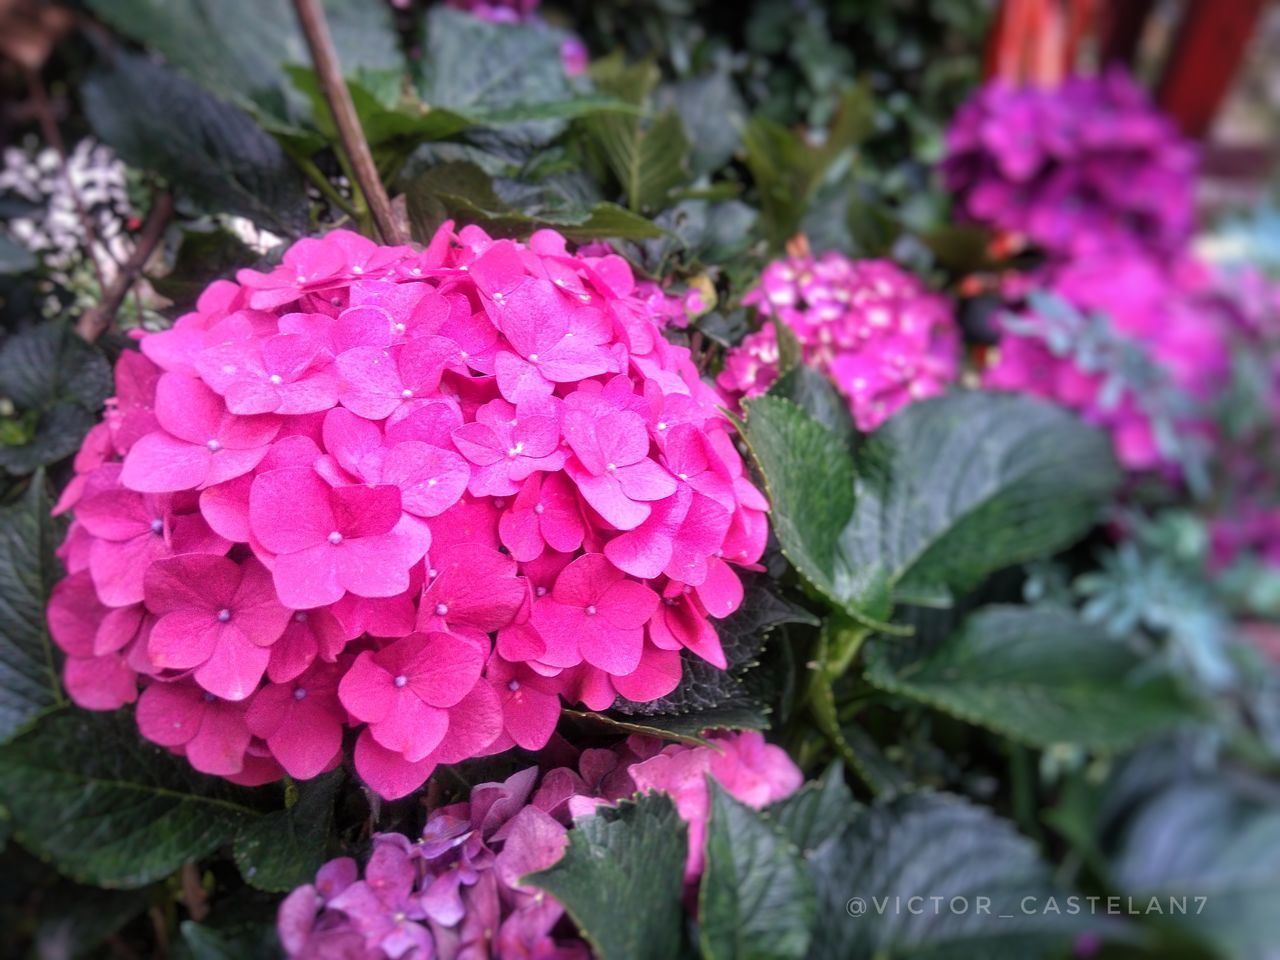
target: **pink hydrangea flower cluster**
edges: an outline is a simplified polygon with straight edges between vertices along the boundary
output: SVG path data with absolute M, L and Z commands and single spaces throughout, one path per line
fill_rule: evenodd
M 819 256 L 792 257 L 772 262 L 765 268 L 760 285 L 742 300 L 757 307 L 759 313 L 786 325 L 801 345 L 805 362 L 827 375 L 847 401 L 858 429 L 869 432 L 898 410 L 916 400 L 940 394 L 957 375 L 960 351 L 958 330 L 946 299 L 927 290 L 921 281 L 886 259 L 854 261 L 835 251 Z M 778 378 L 779 358 L 776 328 L 769 323 L 730 351 L 716 383 L 733 400 L 763 394 Z
M 1141 249 L 1175 251 L 1183 247 L 1194 227 L 1194 180 L 1198 161 L 1194 147 L 1180 135 L 1170 120 L 1155 110 L 1142 90 L 1124 72 L 1112 71 L 1101 77 L 1074 77 L 1055 88 L 1016 88 L 998 81 L 986 86 L 958 111 L 946 135 L 946 156 L 941 169 L 948 189 L 956 195 L 960 213 L 972 220 L 1027 237 L 1042 249 L 1057 254 L 1083 254 L 1119 246 L 1136 246 Z
M 1095 318 L 1092 326 L 1065 327 L 1030 307 L 1004 319 L 1005 332 L 992 365 L 983 373 L 986 388 L 1032 393 L 1078 411 L 1088 421 L 1110 431 L 1118 459 L 1131 470 L 1176 469 L 1178 465 L 1169 443 L 1197 437 L 1210 440 L 1211 428 L 1205 404 L 1224 386 L 1230 373 L 1232 312 L 1215 293 L 1213 274 L 1202 265 L 1187 259 L 1169 267 L 1141 254 L 1114 251 L 1106 255 L 1081 257 L 1048 267 L 1031 282 L 1065 302 L 1083 322 Z
M 531 957 L 546 960 L 586 960 L 591 953 L 563 919 L 564 909 L 553 897 L 520 882 L 521 878 L 552 866 L 563 854 L 574 817 L 594 815 L 598 806 L 633 797 L 638 792 L 667 792 L 689 829 L 689 853 L 685 871 L 686 882 L 695 885 L 702 873 L 709 798 L 706 776 L 713 776 L 734 798 L 757 809 L 790 795 L 801 786 L 803 775 L 782 749 L 767 743 L 759 733 L 713 735 L 710 746 L 663 745 L 660 741 L 635 735 L 614 749 L 587 749 L 580 755 L 576 768 L 555 768 L 538 779 L 537 767 L 518 772 L 504 782 L 476 785 L 467 801 L 433 810 L 417 843 L 399 834 L 378 834 L 363 879 L 354 860 L 344 857 L 322 866 L 315 881 L 292 892 L 281 905 L 278 918 L 280 940 L 290 958 L 385 960 Z
M 342 230 L 294 244 L 276 269 L 214 284 L 169 331 L 143 336 L 117 367 L 117 396 L 76 459 L 77 474 L 56 509 L 76 515 L 60 552 L 69 574 L 51 596 L 49 618 L 55 640 L 68 654 L 65 681 L 76 703 L 108 710 L 135 700 L 142 735 L 189 758 L 197 769 L 245 782 L 312 777 L 339 762 L 344 728 L 356 728 L 355 765 L 366 781 L 386 797 L 401 796 L 422 785 L 435 766 L 507 749 L 543 747 L 556 725 L 562 699 L 604 710 L 619 696 L 642 702 L 663 696 L 679 683 L 683 649 L 723 667 L 726 661 L 711 619 L 726 617 L 742 602 L 742 585 L 732 565 L 755 565 L 767 539 L 766 501 L 748 480 L 714 390 L 700 381 L 687 351 L 664 340 L 621 257 L 573 255 L 557 233 L 540 231 L 525 245 L 446 224 L 424 251 L 381 246 Z

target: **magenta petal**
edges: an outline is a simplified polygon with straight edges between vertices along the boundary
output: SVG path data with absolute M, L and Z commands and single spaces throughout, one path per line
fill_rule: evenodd
M 682 675 L 682 665 L 679 652 L 658 649 L 649 645 L 645 650 L 637 668 L 628 674 L 613 677 L 613 684 L 620 695 L 635 702 L 647 702 L 665 696 L 673 691 L 679 683 Z
M 356 770 L 368 786 L 385 799 L 392 800 L 406 796 L 422 786 L 433 771 L 436 765 L 432 760 L 411 763 L 398 754 L 388 750 L 378 744 L 367 728 L 359 735 L 354 754 Z
M 120 481 L 129 489 L 144 492 L 167 492 L 194 489 L 204 482 L 209 473 L 213 454 L 207 446 L 193 444 L 158 431 L 142 437 L 133 445 L 125 459 Z
M 415 694 L 397 688 L 390 701 L 388 710 L 379 721 L 371 723 L 369 728 L 376 741 L 384 747 L 402 755 L 410 762 L 417 762 L 428 756 L 440 743 L 449 727 L 448 711 L 425 704 Z

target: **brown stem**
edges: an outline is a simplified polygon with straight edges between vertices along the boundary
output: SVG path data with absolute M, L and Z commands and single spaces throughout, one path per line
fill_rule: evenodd
M 179 873 L 182 901 L 192 920 L 198 923 L 203 921 L 208 917 L 210 910 L 207 893 L 204 888 L 199 868 L 194 862 L 186 862 L 181 868 Z
M 405 242 L 393 215 L 389 198 L 380 178 L 369 146 L 362 129 L 348 88 L 344 80 L 320 0 L 292 0 L 306 39 L 322 90 L 333 117 L 343 149 L 350 161 L 357 185 L 365 197 L 377 229 L 385 243 L 398 244 Z
M 93 342 L 109 328 L 133 285 L 162 239 L 174 207 L 169 193 L 161 192 L 156 198 L 132 253 L 104 293 L 100 303 L 83 313 L 77 325 L 77 330 L 86 341 Z

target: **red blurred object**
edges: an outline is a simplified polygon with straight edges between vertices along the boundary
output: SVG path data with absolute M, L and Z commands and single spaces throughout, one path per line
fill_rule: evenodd
M 1217 110 L 1228 92 L 1264 5 L 1264 0 L 1191 0 L 1183 17 L 1174 46 L 1158 89 L 1158 103 L 1178 121 L 1186 134 L 1199 139 L 1208 133 Z
M 1083 42 L 1097 33 L 1100 5 L 1098 0 L 1003 0 L 986 51 L 985 73 L 988 78 L 998 78 L 1014 85 L 1056 86 L 1072 70 Z
M 985 54 L 985 75 L 1015 85 L 1054 86 L 1075 69 L 1084 46 L 1095 43 L 1103 63 L 1131 64 L 1155 4 L 1154 0 L 1112 0 L 1104 5 L 1098 0 L 1002 0 Z M 1187 0 L 1158 88 L 1157 101 L 1177 121 L 1187 135 L 1198 138 L 1205 136 L 1235 77 L 1266 0 Z

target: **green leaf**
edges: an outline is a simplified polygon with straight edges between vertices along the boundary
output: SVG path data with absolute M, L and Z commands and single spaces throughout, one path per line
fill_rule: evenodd
M 1114 795 L 1116 787 L 1124 787 L 1119 776 L 1108 785 L 1106 800 L 1121 815 L 1118 822 L 1103 823 L 1100 834 L 1114 838 L 1108 875 L 1116 891 L 1127 895 L 1138 908 L 1146 907 L 1154 897 L 1164 906 L 1163 914 L 1147 919 L 1174 927 L 1216 948 L 1215 955 L 1237 958 L 1267 958 L 1280 935 L 1280 916 L 1274 907 L 1280 899 L 1280 810 L 1273 800 L 1246 781 L 1235 782 L 1225 771 L 1198 771 L 1158 785 L 1149 770 L 1127 770 L 1138 775 L 1139 796 Z M 1182 913 L 1169 909 L 1170 897 L 1187 904 Z
M 767 238 L 775 249 L 779 249 L 796 233 L 818 188 L 844 152 L 858 145 L 873 129 L 874 110 L 869 90 L 865 85 L 848 90 L 841 99 L 836 117 L 821 147 L 812 146 L 800 133 L 792 131 L 763 115 L 757 115 L 749 121 L 743 135 L 745 161 L 760 194 L 761 215 Z
M 854 799 L 845 781 L 842 765 L 838 761 L 830 766 L 819 779 L 806 782 L 797 792 L 768 806 L 764 812 L 770 820 L 806 857 L 832 837 L 838 835 L 863 809 Z
M 78 449 L 86 433 L 95 424 L 107 396 L 113 391 L 110 367 L 100 351 L 80 338 L 67 322 L 48 321 L 11 335 L 0 347 L 0 397 L 7 397 L 22 414 L 22 419 L 0 422 L 0 426 L 12 428 L 0 433 L 0 467 L 14 473 L 28 473 L 69 456 Z
M 727 71 L 720 69 L 660 88 L 655 97 L 656 105 L 660 110 L 674 109 L 680 118 L 687 141 L 691 145 L 689 161 L 692 174 L 696 176 L 711 174 L 728 163 L 739 149 L 743 128 L 746 122 L 746 108 Z
M 1120 478 L 1106 437 L 1059 408 L 1019 395 L 962 391 L 917 403 L 896 414 L 861 446 L 857 476 L 846 446 L 837 435 L 792 401 L 768 394 L 748 404 L 744 436 L 772 502 L 773 526 L 786 557 L 816 589 L 860 623 L 881 627 L 896 601 L 944 605 L 997 570 L 1052 553 L 1071 544 L 1090 528 Z
M 105 890 L 64 883 L 43 892 L 48 898 L 39 918 L 39 926 L 35 935 L 36 950 L 34 956 L 42 958 L 104 956 L 94 951 L 105 940 L 149 908 L 153 896 L 150 890 Z
M 853 519 L 841 536 L 836 574 L 837 598 L 855 610 L 875 606 L 888 585 L 900 600 L 946 604 L 953 592 L 967 591 L 997 570 L 1051 554 L 1075 542 L 1091 528 L 1121 478 L 1107 437 L 1060 408 L 1022 395 L 963 391 L 914 404 L 895 415 L 870 438 L 860 459 Z
M 802 960 L 809 944 L 816 906 L 811 878 L 791 841 L 766 819 L 728 794 L 720 784 L 708 775 L 710 806 L 705 845 L 705 868 L 699 887 L 699 935 L 703 956 L 710 960 Z
M 847 403 L 839 394 L 826 376 L 811 367 L 801 364 L 780 377 L 769 389 L 768 394 L 789 399 L 840 438 L 853 438 L 855 428 Z
M 453 219 L 479 225 L 494 236 L 523 237 L 540 228 L 553 228 L 575 241 L 605 238 L 641 239 L 662 235 L 662 231 L 651 222 L 614 204 L 601 202 L 588 206 L 549 209 L 528 213 L 516 208 L 499 197 L 489 176 L 472 163 L 452 162 L 434 166 L 411 182 L 406 192 L 408 211 L 415 238 L 425 242 L 446 219 Z
M 420 61 L 416 85 L 422 100 L 432 108 L 444 108 L 461 115 L 507 125 L 501 134 L 503 140 L 529 146 L 544 145 L 564 130 L 565 115 L 529 115 L 529 111 L 539 105 L 569 101 L 573 92 L 560 60 L 560 45 L 569 35 L 540 21 L 515 24 L 491 23 L 468 13 L 436 4 L 429 12 L 426 52 Z
M 672 110 L 647 120 L 635 115 L 613 114 L 591 117 L 583 122 L 583 128 L 616 179 L 631 210 L 637 212 L 659 210 L 669 205 L 671 191 L 689 180 L 688 162 L 689 144 L 679 115 Z M 619 55 L 599 62 L 593 67 L 592 76 L 598 90 L 641 106 L 656 84 L 657 68 L 651 62 L 627 66 Z
M 810 960 L 874 960 L 878 958 L 1025 960 L 1063 956 L 1083 924 L 1080 917 L 1023 909 L 1024 898 L 1032 897 L 1039 906 L 1052 896 L 1066 900 L 1031 843 L 991 812 L 949 795 L 911 794 L 865 810 L 808 857 L 818 892 L 818 919 L 809 956 Z
M 898 655 L 892 642 L 875 644 L 865 678 L 882 690 L 913 699 L 960 718 L 991 729 L 1018 742 L 1039 747 L 1070 743 L 1089 750 L 1115 751 L 1188 721 L 1194 714 L 1193 706 L 1168 676 L 1153 673 L 1139 653 L 1069 609 L 992 606 L 970 615 L 961 628 L 921 661 Z
M 6 236 L 0 236 L 0 275 L 10 275 L 24 273 L 34 268 L 37 262 L 35 256 L 32 252 Z
M 854 505 L 853 464 L 844 442 L 819 421 L 788 399 L 767 395 L 748 403 L 744 438 L 761 473 L 771 505 L 772 526 L 788 559 L 799 573 L 831 599 L 841 594 L 834 578 L 840 534 L 852 515 Z
M 121 33 L 158 52 L 194 82 L 257 117 L 275 131 L 306 138 L 306 127 L 316 120 L 306 99 L 292 88 L 284 72 L 285 65 L 308 65 L 312 61 L 290 0 L 88 0 L 92 11 Z M 361 0 L 324 0 L 325 14 L 340 64 L 346 76 L 375 71 L 400 73 L 405 66 L 388 6 L 371 5 Z
M 722 669 L 686 652 L 682 656 L 683 676 L 674 692 L 656 700 L 642 703 L 620 700 L 613 710 L 642 723 L 663 726 L 675 722 L 705 722 L 703 729 L 722 727 L 764 729 L 768 727 L 768 706 L 751 686 L 749 675 L 755 671 L 769 634 L 778 626 L 790 623 L 818 626 L 818 620 L 805 609 L 779 596 L 762 576 L 746 584 L 743 601 L 736 612 L 714 625 L 726 658 L 727 667 Z
M 42 472 L 35 474 L 21 500 L 0 510 L 0 741 L 7 740 L 26 725 L 62 701 L 58 671 L 46 624 L 45 611 L 49 593 L 59 574 L 53 553 L 55 533 Z
M 276 892 L 286 892 L 311 881 L 325 860 L 336 794 L 345 776 L 340 769 L 299 785 L 297 802 L 286 809 L 265 815 L 249 823 L 236 838 L 234 851 L 235 859 L 246 881 L 258 889 Z
M 550 868 L 522 879 L 523 883 L 545 890 L 559 900 L 601 960 L 670 960 L 680 954 L 683 941 L 684 913 L 681 901 L 684 863 L 687 851 L 686 828 L 666 794 L 646 794 L 633 802 L 623 801 L 615 808 L 603 808 L 595 816 L 577 819 L 562 860 Z
M 32 730 L 0 748 L 0 802 L 11 812 L 16 838 L 30 851 L 53 862 L 60 872 L 77 881 L 105 887 L 139 887 L 166 876 L 187 861 L 201 858 L 231 839 L 238 828 L 257 814 L 244 802 L 245 792 L 220 779 L 196 773 L 185 759 L 141 740 L 134 726 L 131 710 L 99 715 L 69 709 L 47 716 Z
M 158 172 L 203 212 L 240 214 L 275 232 L 298 233 L 305 229 L 307 204 L 300 174 L 278 143 L 240 108 L 220 101 L 174 71 L 146 59 L 116 51 L 109 69 L 94 71 L 81 89 L 86 112 L 98 136 L 115 148 L 130 165 Z

